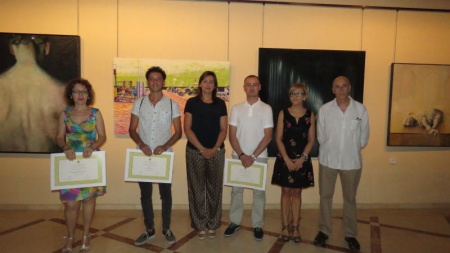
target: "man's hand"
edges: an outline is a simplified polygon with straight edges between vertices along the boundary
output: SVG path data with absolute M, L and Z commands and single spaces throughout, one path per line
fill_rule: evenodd
M 141 150 L 145 155 L 150 156 L 153 154 L 151 149 L 148 145 L 144 144 L 139 146 Z
M 248 168 L 248 167 L 252 166 L 255 160 L 252 157 L 245 154 L 241 156 L 240 159 L 244 168 Z
M 158 155 L 159 155 L 166 151 L 166 149 L 162 146 L 158 146 L 153 150 L 153 154 Z

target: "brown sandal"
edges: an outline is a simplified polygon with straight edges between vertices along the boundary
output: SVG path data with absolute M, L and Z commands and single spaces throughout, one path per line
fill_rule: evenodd
M 284 242 L 288 242 L 290 239 L 290 235 L 285 235 L 281 234 L 280 233 L 280 237 Z M 281 230 L 282 234 L 284 230 L 285 232 L 285 230 L 288 231 L 288 234 L 289 234 L 289 226 L 284 226 L 286 225 L 282 224 L 282 232 Z
M 299 243 L 303 240 L 302 239 L 300 235 L 299 228 L 298 224 L 297 226 L 293 226 L 294 230 L 295 231 L 293 233 L 297 232 L 298 234 L 298 236 L 292 236 L 291 238 L 295 243 Z

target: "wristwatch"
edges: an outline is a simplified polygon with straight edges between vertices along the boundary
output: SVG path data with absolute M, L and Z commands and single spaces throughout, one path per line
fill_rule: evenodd
M 308 155 L 306 153 L 302 153 L 300 157 L 305 159 L 303 160 L 306 162 L 308 159 Z
M 250 157 L 254 159 L 255 161 L 257 158 L 253 153 Z

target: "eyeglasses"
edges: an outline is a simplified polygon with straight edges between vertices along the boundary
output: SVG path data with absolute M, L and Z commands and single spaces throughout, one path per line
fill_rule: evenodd
M 151 76 L 148 80 L 148 82 L 158 82 L 158 83 L 163 81 L 163 78 L 151 78 Z
M 292 92 L 288 94 L 290 95 L 288 96 L 293 97 L 300 97 L 306 95 L 303 93 L 298 92 L 296 93 Z
M 86 90 L 72 90 L 72 94 L 83 95 L 87 95 L 88 93 L 88 91 Z

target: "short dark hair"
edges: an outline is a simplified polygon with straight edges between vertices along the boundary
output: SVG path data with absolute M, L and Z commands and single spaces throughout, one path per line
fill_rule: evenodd
M 166 78 L 166 74 L 165 72 L 161 67 L 157 66 L 152 66 L 152 67 L 148 69 L 145 75 L 147 81 L 149 78 L 150 73 L 155 72 L 160 73 L 162 76 L 164 81 Z
M 248 78 L 255 78 L 259 81 L 257 82 L 260 83 L 261 85 L 259 77 L 255 75 L 248 75 L 244 80 L 244 84 L 245 82 Z
M 73 99 L 72 94 L 73 89 L 76 84 L 80 84 L 87 88 L 88 94 L 88 96 L 86 104 L 88 106 L 93 105 L 95 101 L 95 93 L 91 84 L 88 80 L 81 78 L 75 78 L 75 79 L 70 80 L 65 89 L 64 96 L 64 97 L 68 105 L 72 106 L 76 104 L 75 103 Z

